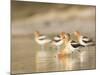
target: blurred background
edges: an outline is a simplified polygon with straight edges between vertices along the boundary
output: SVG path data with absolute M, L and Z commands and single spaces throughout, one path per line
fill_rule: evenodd
M 66 32 L 72 33 L 77 30 L 81 32 L 84 35 L 86 35 L 90 37 L 95 41 L 95 37 L 96 17 L 96 8 L 95 6 L 81 5 L 63 4 L 50 3 L 34 2 L 27 2 L 11 0 L 11 12 L 12 18 L 11 16 L 12 22 L 11 20 L 12 26 L 11 24 L 12 30 L 12 73 L 24 73 L 37 72 L 58 71 L 73 70 L 90 69 L 94 69 L 95 67 L 95 47 L 90 47 L 87 51 L 85 48 L 85 52 L 81 55 L 84 57 L 84 62 L 80 62 L 80 61 L 78 58 L 79 55 L 75 54 L 74 55 L 73 57 L 65 58 L 64 60 L 64 58 L 59 61 L 58 59 L 53 57 L 55 55 L 56 51 L 57 50 L 51 49 L 53 50 L 48 49 L 44 51 L 46 52 L 41 52 L 39 47 L 34 40 L 34 37 L 33 32 L 38 30 L 39 31 L 43 34 L 49 35 L 56 34 L 57 34 L 63 31 Z M 71 62 L 66 62 L 66 61 L 70 61 Z M 44 57 L 41 57 L 42 56 Z M 91 59 L 93 60 L 90 60 Z
M 61 32 L 61 31 L 72 32 L 76 30 L 80 30 L 79 31 L 91 34 L 93 33 L 94 35 L 95 29 L 95 6 L 73 5 L 59 4 L 43 3 L 33 2 L 29 2 L 13 1 L 12 4 L 12 34 L 14 35 L 18 34 L 25 35 L 30 34 L 37 30 L 38 30 L 44 33 Z M 55 29 L 56 27 L 56 31 Z

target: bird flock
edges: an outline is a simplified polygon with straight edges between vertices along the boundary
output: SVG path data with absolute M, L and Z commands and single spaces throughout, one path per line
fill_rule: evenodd
M 81 51 L 79 49 L 83 47 L 94 46 L 95 45 L 93 41 L 93 40 L 88 37 L 83 35 L 78 31 L 76 31 L 73 33 L 74 35 L 77 39 L 77 41 L 76 41 L 72 39 L 70 34 L 68 33 L 62 32 L 58 35 L 54 36 L 53 39 L 51 39 L 47 36 L 42 34 L 38 31 L 35 31 L 34 34 L 35 38 L 34 36 L 36 43 L 38 43 L 40 46 L 42 51 L 43 49 L 44 51 L 44 46 L 49 43 L 53 46 L 55 46 L 56 47 L 58 52 L 57 51 L 57 55 L 62 56 L 64 56 L 68 54 L 68 53 L 72 53 L 77 50 L 79 52 Z M 65 45 L 64 46 L 61 50 L 61 47 L 60 49 L 61 45 Z

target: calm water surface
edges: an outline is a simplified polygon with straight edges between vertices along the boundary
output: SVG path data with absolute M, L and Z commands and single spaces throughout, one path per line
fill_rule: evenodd
M 57 50 L 55 48 L 51 48 L 50 45 L 45 47 L 45 50 L 40 50 L 40 46 L 34 41 L 33 37 L 20 37 L 16 36 L 18 37 L 12 37 L 12 73 L 24 73 L 43 72 L 60 71 L 76 70 L 87 69 L 95 69 L 95 46 L 86 48 L 82 48 L 80 53 L 77 52 L 77 51 L 72 54 L 65 57 L 59 58 L 60 57 L 56 57 Z

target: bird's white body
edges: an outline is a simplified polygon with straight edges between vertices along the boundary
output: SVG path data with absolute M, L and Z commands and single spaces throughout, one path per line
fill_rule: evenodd
M 78 38 L 77 39 L 81 45 L 85 46 L 89 46 L 94 45 L 93 40 L 87 37 L 80 34 L 80 32 L 76 31 L 75 33 L 74 31 L 74 35 Z
M 83 45 L 83 46 L 89 46 L 89 45 L 92 45 L 93 43 L 92 41 L 90 42 L 85 43 L 84 41 L 89 41 L 90 40 L 89 38 L 84 38 L 84 36 L 80 36 L 80 38 L 79 38 L 79 42 L 81 45 Z M 83 40 L 85 40 L 83 41 Z
M 52 44 L 56 46 L 59 46 L 63 44 L 63 40 L 61 40 L 58 42 L 53 41 Z
M 73 52 L 76 50 L 78 50 L 82 47 L 81 46 L 73 47 L 72 44 L 75 45 L 80 44 L 76 42 L 72 43 L 70 42 L 73 40 L 71 40 L 67 43 L 66 47 Z
M 37 31 L 35 32 L 34 33 L 35 37 L 35 41 L 40 45 L 42 50 L 44 50 L 44 45 L 50 42 L 51 41 L 47 36 L 43 35 L 42 35 Z
M 38 39 L 36 39 L 36 42 L 41 45 L 43 45 L 50 42 L 52 40 L 46 39 L 41 41 Z
M 63 41 L 60 35 L 56 36 L 53 38 L 52 45 L 56 46 L 57 48 L 57 50 L 59 50 L 61 45 L 63 44 Z
M 35 38 L 35 39 L 38 44 L 43 45 L 50 42 L 52 40 L 49 39 L 45 36 L 41 36 L 37 38 Z M 39 40 L 42 39 L 44 40 Z
M 55 35 L 54 40 L 60 40 L 61 38 L 56 36 Z

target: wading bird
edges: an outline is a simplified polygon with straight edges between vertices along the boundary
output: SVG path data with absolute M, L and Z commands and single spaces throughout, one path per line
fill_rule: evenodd
M 86 47 L 89 46 L 95 45 L 92 39 L 89 38 L 85 36 L 81 35 L 79 31 L 75 31 L 74 34 L 77 38 L 78 42 L 82 45 Z
M 69 33 L 63 33 L 62 36 L 63 36 L 64 46 L 65 46 L 64 49 L 61 50 L 59 55 L 62 56 L 72 53 L 76 50 L 80 51 L 78 50 L 82 47 L 84 46 L 80 44 L 75 41 L 72 40 Z
M 51 40 L 46 36 L 41 34 L 37 31 L 34 32 L 35 37 L 35 41 L 41 46 L 41 50 L 44 50 L 44 45 L 50 42 Z
M 61 35 L 63 32 L 60 34 L 55 36 L 52 41 L 52 45 L 56 46 L 58 51 L 60 50 L 60 47 L 63 43 L 63 37 Z

